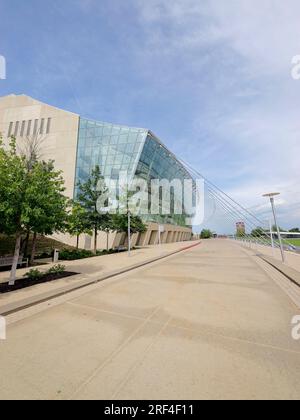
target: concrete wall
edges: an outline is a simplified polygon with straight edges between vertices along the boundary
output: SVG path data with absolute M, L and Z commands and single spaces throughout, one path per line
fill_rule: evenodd
M 21 127 L 22 121 L 32 121 L 31 132 L 33 132 L 34 122 L 37 118 L 40 122 L 43 117 L 46 121 L 51 117 L 51 125 L 49 134 L 38 135 L 38 140 L 41 144 L 42 154 L 41 156 L 43 160 L 54 159 L 56 168 L 62 171 L 64 176 L 67 196 L 72 198 L 74 190 L 74 182 L 76 162 L 79 116 L 75 114 L 61 110 L 38 101 L 24 95 L 12 95 L 0 98 L 0 131 L 6 143 L 10 122 L 15 124 L 18 120 Z M 26 139 L 26 135 L 23 137 L 17 136 L 17 145 L 21 148 L 25 145 Z
M 165 232 L 161 234 L 161 243 L 171 243 L 185 241 L 190 241 L 192 238 L 192 229 L 178 226 L 168 225 L 164 225 Z M 147 224 L 148 229 L 146 233 L 132 235 L 131 242 L 132 247 L 143 247 L 151 245 L 158 245 L 159 241 L 158 231 L 159 225 L 155 223 Z M 127 233 L 110 233 L 108 244 L 109 249 L 124 245 L 127 246 Z M 93 247 L 94 242 L 93 238 L 83 234 L 80 239 L 80 248 L 91 250 Z M 54 235 L 54 239 L 64 242 L 72 246 L 76 246 L 76 238 L 73 238 L 68 235 Z M 106 233 L 100 231 L 98 238 L 98 249 L 106 249 L 107 245 L 107 237 Z

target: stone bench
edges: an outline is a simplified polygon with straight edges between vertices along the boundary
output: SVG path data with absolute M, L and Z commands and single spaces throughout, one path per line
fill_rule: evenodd
M 0 267 L 7 267 L 12 266 L 14 257 L 0 257 Z M 28 259 L 23 259 L 23 256 L 20 256 L 18 260 L 18 266 L 21 266 L 26 265 L 27 268 L 28 266 Z

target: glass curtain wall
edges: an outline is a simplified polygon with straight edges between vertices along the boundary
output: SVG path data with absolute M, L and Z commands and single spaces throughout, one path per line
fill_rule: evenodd
M 79 128 L 76 172 L 75 183 L 75 198 L 78 192 L 77 186 L 79 181 L 84 182 L 88 179 L 95 166 L 99 165 L 102 175 L 114 179 L 118 179 L 120 172 L 127 171 L 129 178 L 135 176 L 142 178 L 148 182 L 150 199 L 151 179 L 167 180 L 171 182 L 175 179 L 180 179 L 183 186 L 185 179 L 192 179 L 191 175 L 183 166 L 160 142 L 149 130 L 114 125 L 105 123 L 101 123 L 81 118 Z M 183 215 L 177 215 L 172 212 L 168 215 L 145 215 L 141 218 L 146 222 L 168 223 L 182 226 L 186 226 L 186 217 L 188 216 L 183 207 Z M 171 208 L 172 210 L 178 201 L 182 203 L 182 197 L 176 196 L 171 188 Z M 162 201 L 160 196 L 159 203 L 162 208 Z M 151 201 L 149 204 L 149 211 L 151 206 Z

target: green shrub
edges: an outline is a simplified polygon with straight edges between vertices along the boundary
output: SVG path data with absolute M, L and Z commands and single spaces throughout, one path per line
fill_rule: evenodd
M 47 274 L 51 274 L 58 275 L 63 274 L 65 272 L 66 268 L 64 265 L 58 264 L 54 266 L 47 271 Z
M 43 273 L 37 269 L 31 269 L 28 273 L 24 274 L 24 277 L 26 277 L 30 280 L 35 281 L 41 279 L 44 275 L 44 273 Z
M 69 250 L 65 249 L 60 252 L 59 257 L 60 260 L 64 260 L 69 261 L 93 257 L 94 255 L 91 251 L 85 250 Z

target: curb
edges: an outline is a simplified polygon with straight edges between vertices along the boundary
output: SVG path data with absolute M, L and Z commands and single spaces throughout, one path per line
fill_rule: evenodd
M 257 256 L 274 268 L 288 279 L 294 284 L 299 287 L 300 287 L 300 272 L 299 272 L 292 268 L 287 266 L 276 260 L 271 257 L 266 256 L 262 254 L 257 254 Z
M 198 242 L 194 244 L 155 258 L 150 259 L 145 261 L 128 267 L 124 269 L 113 272 L 96 279 L 91 279 L 83 280 L 81 284 L 65 286 L 55 291 L 47 292 L 35 296 L 31 298 L 27 298 L 18 302 L 16 302 L 0 307 L 0 316 L 7 316 L 28 308 L 65 295 L 74 291 L 80 290 L 88 286 L 93 285 L 120 275 L 125 274 L 136 269 L 149 265 L 153 263 L 167 258 L 180 253 L 196 247 L 200 245 L 202 241 L 198 241 Z

